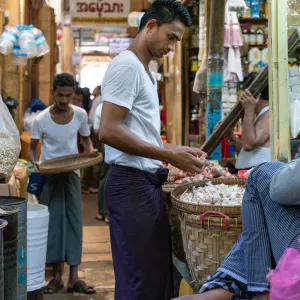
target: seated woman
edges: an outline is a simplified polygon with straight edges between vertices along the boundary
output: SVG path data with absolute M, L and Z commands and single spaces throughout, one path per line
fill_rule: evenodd
M 287 164 L 280 162 L 275 162 L 265 163 L 255 168 L 251 173 L 247 181 L 242 207 L 243 230 L 238 240 L 226 257 L 224 261 L 215 274 L 208 278 L 208 281 L 202 287 L 198 295 L 190 296 L 185 296 L 177 299 L 186 300 L 219 300 L 242 299 L 251 299 L 262 300 L 269 299 L 269 285 L 267 277 L 270 270 L 275 267 L 287 247 L 299 248 L 298 239 L 300 232 L 300 158 Z

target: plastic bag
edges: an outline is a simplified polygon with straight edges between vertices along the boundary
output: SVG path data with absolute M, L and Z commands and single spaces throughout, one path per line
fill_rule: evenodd
M 41 111 L 31 112 L 31 109 L 29 108 L 25 111 L 23 119 L 23 126 L 25 131 L 31 132 L 32 126 L 34 121 L 36 117 Z
M 275 269 L 270 276 L 270 282 L 271 286 L 270 299 L 273 300 L 300 300 L 300 254 L 298 250 L 291 248 L 287 248 L 284 253 L 280 260 Z
M 229 10 L 229 11 L 238 12 L 243 12 L 247 10 L 248 8 L 244 0 L 228 0 Z
M 197 93 L 198 94 L 202 92 L 202 93 L 206 93 L 207 79 L 207 61 L 206 56 L 205 54 L 200 67 L 196 74 L 196 75 L 193 88 L 193 92 Z
M 7 107 L 0 96 L 0 157 L 0 179 L 7 177 L 11 173 L 15 166 L 18 160 L 19 155 L 21 150 L 20 135 L 18 130 Z
M 292 138 L 294 138 L 295 139 L 298 135 L 300 131 L 300 94 L 291 92 L 289 93 L 290 109 L 290 130 Z

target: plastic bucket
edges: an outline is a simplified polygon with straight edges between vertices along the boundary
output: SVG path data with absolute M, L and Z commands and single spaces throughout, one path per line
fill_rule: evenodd
M 47 249 L 48 230 L 49 220 L 49 216 L 48 207 L 43 205 L 38 204 L 28 203 L 27 210 L 27 291 L 30 292 L 38 290 L 42 288 L 45 284 L 45 268 Z

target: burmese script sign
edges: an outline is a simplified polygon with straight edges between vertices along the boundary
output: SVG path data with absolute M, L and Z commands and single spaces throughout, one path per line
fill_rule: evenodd
M 72 23 L 91 23 L 114 24 L 128 24 L 128 16 L 130 12 L 130 0 L 71 0 L 72 5 L 71 7 Z

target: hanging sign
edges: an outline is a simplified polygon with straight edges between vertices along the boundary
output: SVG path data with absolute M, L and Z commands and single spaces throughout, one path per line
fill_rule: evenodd
M 72 24 L 80 23 L 81 24 L 91 23 L 98 24 L 128 24 L 128 16 L 130 12 L 130 0 L 72 0 L 71 3 L 71 8 Z
M 121 52 L 126 50 L 131 44 L 133 40 L 134 39 L 126 38 L 117 38 L 115 39 L 110 39 L 109 42 L 109 50 L 110 54 L 117 54 L 121 53 Z

